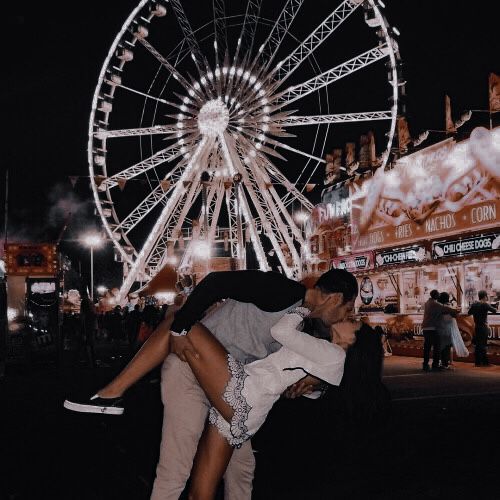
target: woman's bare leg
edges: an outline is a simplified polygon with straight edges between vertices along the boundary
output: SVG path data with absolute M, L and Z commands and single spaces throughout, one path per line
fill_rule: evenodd
M 98 392 L 99 397 L 110 398 L 119 397 L 123 395 L 125 391 L 163 361 L 169 353 L 170 328 L 173 321 L 173 314 L 161 322 L 131 361 L 127 365 L 112 381 Z
M 217 487 L 225 471 L 233 453 L 233 449 L 215 427 L 207 424 L 200 440 L 195 458 L 191 478 L 191 483 L 188 496 L 189 500 L 210 500 L 214 498 Z
M 193 351 L 184 351 L 187 360 L 193 372 L 212 405 L 219 411 L 225 420 L 230 421 L 234 414 L 233 408 L 224 401 L 222 397 L 228 383 L 231 375 L 228 368 L 227 351 L 217 339 L 212 335 L 208 329 L 198 322 L 191 329 L 188 334 L 188 338 L 193 347 Z

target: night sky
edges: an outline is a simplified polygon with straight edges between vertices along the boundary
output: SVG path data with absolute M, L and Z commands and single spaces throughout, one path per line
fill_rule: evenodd
M 70 175 L 88 176 L 86 154 L 88 120 L 92 97 L 102 63 L 117 32 L 137 2 L 132 0 L 87 0 L 79 3 L 39 2 L 11 2 L 6 6 L 7 14 L 3 19 L 4 39 L 1 108 L 4 119 L 0 187 L 2 234 L 4 215 L 5 169 L 9 167 L 9 240 L 53 241 L 57 239 L 68 211 L 76 211 L 63 238 L 74 240 L 82 230 L 98 224 L 93 215 L 88 179 L 82 178 L 73 190 L 68 179 Z M 487 80 L 490 72 L 500 73 L 500 50 L 497 19 L 492 12 L 493 2 L 473 3 L 464 1 L 420 0 L 384 0 L 386 18 L 402 32 L 398 39 L 407 85 L 407 113 L 412 135 L 429 128 L 444 129 L 444 97 L 446 93 L 451 97 L 453 113 L 457 118 L 464 109 L 487 109 Z M 103 251 L 96 270 L 107 285 L 116 285 L 119 267 L 111 265 L 112 251 Z M 75 242 L 63 241 L 63 248 L 76 261 L 81 258 L 83 267 L 88 266 L 87 253 L 80 250 Z M 486 125 L 486 115 L 478 115 L 473 118 Z M 196 1 L 190 0 L 188 4 L 196 6 Z

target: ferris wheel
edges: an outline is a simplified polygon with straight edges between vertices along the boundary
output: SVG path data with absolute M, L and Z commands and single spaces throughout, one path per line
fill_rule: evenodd
M 363 128 L 376 128 L 382 169 L 389 159 L 398 114 L 399 58 L 395 29 L 389 26 L 382 13 L 383 1 L 344 0 L 336 5 L 330 0 L 251 0 L 233 1 L 142 0 L 128 17 L 111 46 L 101 70 L 93 100 L 89 124 L 88 161 L 93 194 L 102 223 L 127 271 L 120 293 L 122 299 L 136 283 L 150 280 L 167 262 L 184 271 L 197 261 L 220 255 L 234 257 L 240 266 L 249 252 L 261 270 L 270 270 L 269 255 L 273 255 L 287 276 L 300 277 L 300 252 L 305 243 L 302 229 L 293 213 L 311 211 L 312 205 L 303 190 L 324 169 L 325 148 Z

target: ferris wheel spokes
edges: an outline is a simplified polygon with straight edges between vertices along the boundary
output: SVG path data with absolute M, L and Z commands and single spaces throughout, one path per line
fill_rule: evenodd
M 176 185 L 170 197 L 164 207 L 159 217 L 145 242 L 121 287 L 119 295 L 121 301 L 128 292 L 133 284 L 138 274 L 144 267 L 146 259 L 152 250 L 159 237 L 163 233 L 166 222 L 172 209 L 177 203 L 183 192 L 184 187 L 182 182 L 192 180 L 196 172 L 196 168 L 199 157 L 210 144 L 213 143 L 213 139 L 203 136 L 190 160 L 179 181 Z
M 317 76 L 312 78 L 301 84 L 290 87 L 276 96 L 275 101 L 276 105 L 286 106 L 318 90 L 331 84 L 336 81 L 364 68 L 371 64 L 388 56 L 387 45 L 380 45 L 362 53 L 339 65 Z
M 160 203 L 164 203 L 166 198 L 171 194 L 177 181 L 178 181 L 185 166 L 186 161 L 182 161 L 177 164 L 175 168 L 166 175 L 144 200 L 141 201 L 123 220 L 117 227 L 116 231 L 120 230 L 127 234 L 143 220 L 150 212 L 150 211 Z
M 288 117 L 281 120 L 275 120 L 276 123 L 283 127 L 288 127 L 325 124 L 360 122 L 365 121 L 384 120 L 391 119 L 392 115 L 390 110 L 385 111 L 378 111 L 334 114 L 326 115 L 321 115 L 301 116 L 297 115 Z
M 218 61 L 217 53 L 219 52 L 224 55 L 226 52 L 228 44 L 227 43 L 227 28 L 225 20 L 226 16 L 225 11 L 225 0 L 213 0 L 212 5 L 214 25 L 214 43 L 216 54 L 216 58 Z
M 145 160 L 139 162 L 132 166 L 125 169 L 118 173 L 104 179 L 102 183 L 100 184 L 99 189 L 103 191 L 117 186 L 119 180 L 123 180 L 127 181 L 165 162 L 169 162 L 180 156 L 182 147 L 177 141 L 176 143 L 156 153 Z
M 236 171 L 242 175 L 244 185 L 256 210 L 259 217 L 267 231 L 267 235 L 274 249 L 287 276 L 293 277 L 294 273 L 294 269 L 290 267 L 283 252 L 280 244 L 284 241 L 284 232 L 287 230 L 279 222 L 273 219 L 272 214 L 275 211 L 267 205 L 266 200 L 262 195 L 261 191 L 265 191 L 265 186 L 258 186 L 251 170 L 240 160 L 246 156 L 246 151 L 238 151 L 238 147 L 236 142 L 227 132 L 221 140 L 224 141 L 224 148 Z
M 240 37 L 242 47 L 246 52 L 250 54 L 252 53 L 255 37 L 259 16 L 262 3 L 262 0 L 248 0 L 246 12 L 244 21 Z
M 272 77 L 276 72 L 275 79 L 282 83 L 300 66 L 302 62 L 310 56 L 362 3 L 351 0 L 344 0 L 311 34 L 288 56 L 281 62 L 277 66 L 276 70 L 271 73 Z
M 179 0 L 169 0 L 172 6 L 182 31 L 184 37 L 191 52 L 191 56 L 201 77 L 203 70 L 200 66 L 200 62 L 206 63 L 206 60 L 201 51 L 198 41 L 197 41 L 193 30 L 182 6 Z
M 195 182 L 189 181 L 190 185 L 185 196 L 181 196 L 177 202 L 176 206 L 172 210 L 170 215 L 165 222 L 162 233 L 151 254 L 145 260 L 145 265 L 155 271 L 159 270 L 159 265 L 163 260 L 168 248 L 169 237 L 168 233 L 180 234 L 182 224 L 186 218 L 188 213 L 192 206 L 193 202 L 197 199 L 201 192 L 201 186 Z
M 269 169 L 278 170 L 264 155 L 259 152 L 253 159 L 254 168 L 247 169 L 254 175 L 260 177 L 261 181 L 261 190 L 270 192 L 274 202 L 268 198 L 266 202 L 271 206 L 273 211 L 277 208 L 279 216 L 275 218 L 281 221 L 281 215 L 284 217 L 287 224 L 301 247 L 305 244 L 303 236 L 297 227 L 294 221 L 282 200 L 275 189 L 268 171 Z M 295 200 L 300 202 L 305 199 L 301 193 L 297 191 L 295 187 L 290 185 L 287 190 L 287 196 L 294 196 Z M 241 142 L 246 145 L 247 151 L 254 146 L 246 139 L 241 137 Z M 305 210 L 310 210 L 309 206 L 311 202 L 307 202 L 307 206 L 304 206 Z M 287 241 L 291 249 L 293 245 L 293 241 Z M 283 225 L 284 233 L 288 234 L 287 228 Z M 251 156 L 246 155 L 251 163 Z
M 169 136 L 178 132 L 178 128 L 174 125 L 155 125 L 157 126 L 125 129 L 104 130 L 96 132 L 95 135 L 98 139 L 105 139 L 121 137 L 144 136 L 161 135 L 165 135 Z
M 266 62 L 262 68 L 262 73 L 265 74 L 274 60 L 283 40 L 289 31 L 289 29 L 304 1 L 305 0 L 288 0 L 287 3 L 281 12 L 268 37 L 259 49 L 259 52 L 256 58 L 257 61 L 261 59 Z

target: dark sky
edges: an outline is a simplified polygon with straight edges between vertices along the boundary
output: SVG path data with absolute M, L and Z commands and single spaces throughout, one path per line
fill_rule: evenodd
M 77 232 L 88 225 L 94 224 L 87 179 L 81 179 L 73 191 L 68 180 L 69 175 L 87 175 L 86 148 L 88 119 L 92 97 L 99 71 L 114 37 L 128 14 L 137 3 L 133 0 L 87 0 L 73 5 L 56 2 L 8 2 L 6 15 L 3 19 L 4 43 L 0 100 L 3 120 L 3 132 L 0 186 L 2 233 L 3 229 L 4 171 L 8 166 L 10 179 L 9 232 L 13 239 L 55 239 L 64 223 L 64 214 L 73 206 L 80 211 L 70 223 L 69 237 L 74 238 Z M 442 129 L 444 120 L 443 104 L 445 92 L 450 95 L 455 116 L 465 109 L 485 109 L 487 105 L 487 78 L 491 71 L 500 73 L 500 50 L 498 30 L 492 10 L 493 2 L 472 3 L 464 1 L 438 0 L 384 0 L 386 18 L 402 32 L 398 40 L 407 82 L 407 111 L 413 135 L 426 128 Z M 200 0 L 186 2 L 195 7 Z M 110 252 L 104 252 L 103 257 L 110 259 Z

